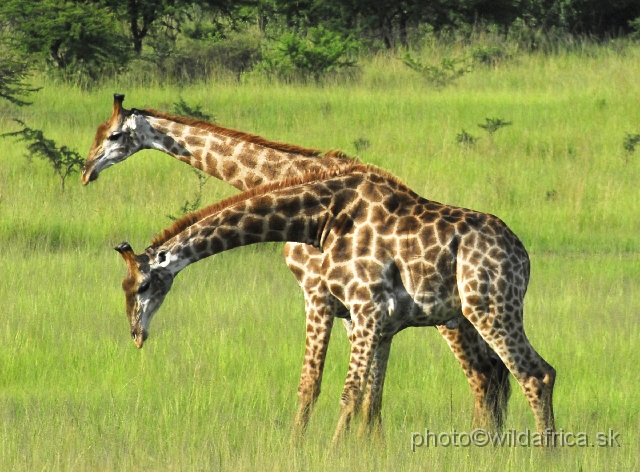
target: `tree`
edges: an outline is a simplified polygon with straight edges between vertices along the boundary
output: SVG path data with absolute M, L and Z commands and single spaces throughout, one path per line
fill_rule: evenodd
M 121 0 L 106 0 L 105 3 L 110 10 L 118 19 L 126 24 L 133 43 L 133 49 L 136 54 L 141 54 L 143 41 L 147 36 L 154 25 L 161 17 L 167 16 L 173 14 L 187 3 L 180 0 L 128 0 L 124 2 Z
M 262 11 L 281 16 L 285 24 L 289 28 L 300 30 L 312 27 L 322 26 L 346 35 L 359 33 L 363 38 L 381 41 L 386 48 L 393 48 L 397 42 L 407 48 L 409 29 L 428 24 L 435 30 L 454 25 L 459 17 L 464 16 L 465 9 L 464 0 L 440 0 L 428 2 L 421 0 L 380 0 L 373 2 L 369 0 L 352 0 L 348 2 L 341 0 L 302 0 L 295 2 L 284 0 L 262 0 L 260 6 Z M 471 23 L 475 18 L 471 17 Z
M 29 105 L 31 103 L 25 100 L 27 95 L 40 89 L 29 86 L 25 82 L 29 74 L 30 65 L 26 62 L 20 61 L 12 55 L 8 54 L 5 58 L 0 59 L 0 97 L 7 100 L 16 105 L 21 106 Z
M 0 21 L 6 24 L 10 34 L 10 47 L 23 54 L 36 54 L 41 55 L 58 69 L 65 69 L 75 66 L 92 75 L 102 69 L 105 64 L 123 62 L 126 49 L 123 36 L 116 33 L 119 29 L 113 14 L 101 4 L 79 0 L 7 0 L 0 8 Z
M 263 60 L 263 67 L 269 72 L 283 75 L 298 74 L 304 78 L 312 78 L 316 83 L 325 75 L 340 68 L 346 68 L 355 66 L 357 62 L 346 59 L 350 52 L 355 49 L 356 45 L 350 37 L 342 38 L 336 33 L 321 27 L 316 28 L 309 28 L 305 38 L 292 33 L 284 33 L 274 49 L 266 53 Z
M 59 177 L 62 191 L 65 189 L 65 181 L 68 176 L 78 172 L 81 168 L 84 162 L 84 158 L 76 151 L 71 149 L 66 146 L 58 147 L 54 141 L 46 138 L 41 130 L 31 128 L 27 126 L 21 120 L 13 119 L 19 124 L 23 126 L 22 130 L 16 132 L 4 133 L 0 137 L 15 137 L 20 141 L 24 141 L 28 143 L 27 148 L 29 152 L 26 156 L 30 161 L 36 156 L 48 162 Z
M 608 34 L 618 35 L 622 32 L 630 32 L 632 28 L 629 23 L 640 16 L 640 3 L 636 0 L 619 0 L 607 2 L 599 0 L 564 0 L 560 1 L 548 0 L 524 0 L 519 7 L 519 15 L 540 27 L 547 29 L 553 27 L 560 27 L 572 33 L 587 34 L 602 36 Z
M 163 26 L 167 29 L 174 30 L 174 34 L 180 33 L 182 20 L 189 18 L 192 7 L 196 6 L 227 19 L 232 23 L 241 16 L 241 8 L 255 4 L 255 0 L 243 0 L 239 1 L 229 0 L 125 0 L 104 0 L 104 3 L 117 18 L 126 24 L 133 44 L 133 49 L 136 54 L 141 54 L 143 42 L 152 31 Z

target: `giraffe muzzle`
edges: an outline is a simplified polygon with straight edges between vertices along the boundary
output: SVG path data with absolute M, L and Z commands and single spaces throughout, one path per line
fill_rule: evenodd
M 88 169 L 85 167 L 82 172 L 82 181 L 83 185 L 87 185 L 90 182 L 97 180 L 97 179 L 99 175 L 100 174 L 95 171 L 95 167 Z
M 142 348 L 144 343 L 148 337 L 148 332 L 142 329 L 140 333 L 132 333 L 132 337 L 138 349 Z

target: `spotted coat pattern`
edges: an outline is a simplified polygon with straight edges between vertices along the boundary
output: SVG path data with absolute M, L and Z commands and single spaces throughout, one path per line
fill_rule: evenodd
M 101 171 L 124 160 L 143 149 L 156 149 L 229 183 L 240 190 L 247 190 L 263 183 L 331 168 L 349 161 L 336 152 L 323 153 L 319 151 L 266 140 L 260 137 L 195 120 L 172 116 L 152 110 L 127 110 L 122 107 L 124 95 L 115 95 L 113 113 L 110 119 L 99 126 L 82 173 L 82 180 L 85 185 L 98 178 Z M 322 255 L 314 246 L 286 243 L 284 250 L 286 261 L 304 292 L 307 330 L 305 355 L 298 392 L 299 407 L 295 423 L 298 430 L 304 430 L 312 408 L 319 394 L 326 352 L 335 315 L 342 318 L 348 330 L 351 326 L 349 314 L 343 304 L 333 294 L 325 280 Z M 462 319 L 456 324 L 437 326 L 465 373 L 475 398 L 473 426 L 498 429 L 502 426 L 510 389 L 507 369 L 467 320 Z M 381 405 L 376 405 L 373 411 L 379 411 Z
M 362 408 L 365 428 L 376 424 L 379 417 L 384 379 L 391 341 L 394 335 L 407 327 L 445 325 L 453 329 L 461 322 L 469 323 L 499 357 L 516 379 L 530 404 L 539 431 L 554 430 L 552 399 L 555 371 L 530 345 L 523 328 L 523 302 L 529 278 L 529 257 L 517 236 L 497 217 L 422 199 L 390 174 L 370 166 L 352 164 L 320 173 L 263 186 L 206 208 L 177 222 L 158 236 L 144 253 L 136 256 L 125 242 L 119 249 L 128 265 L 128 273 L 123 284 L 132 334 L 140 347 L 146 338 L 149 322 L 169 290 L 177 273 L 193 262 L 234 247 L 265 241 L 290 241 L 311 245 L 321 251 L 320 264 L 316 269 L 330 293 L 350 310 L 352 323 L 349 334 L 351 345 L 350 364 L 341 399 L 341 412 L 334 439 L 341 435 L 358 409 Z M 318 334 L 307 331 L 312 341 Z

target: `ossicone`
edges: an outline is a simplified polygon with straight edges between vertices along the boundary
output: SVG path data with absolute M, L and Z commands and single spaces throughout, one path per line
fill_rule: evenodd
M 121 107 L 125 97 L 125 95 L 123 94 L 114 93 L 113 98 L 114 96 L 114 106 L 116 106 Z
M 127 252 L 133 252 L 132 248 L 128 242 L 122 242 L 122 243 L 115 247 L 114 250 L 115 250 L 121 254 L 123 254 Z
M 128 111 L 122 106 L 125 96 L 124 94 L 119 94 L 115 93 L 114 96 L 113 112 L 112 119 L 116 119 L 114 118 L 118 116 L 118 120 L 121 124 L 121 121 Z

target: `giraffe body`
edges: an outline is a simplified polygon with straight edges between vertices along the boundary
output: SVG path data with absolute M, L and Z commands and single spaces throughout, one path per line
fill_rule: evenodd
M 321 274 L 326 287 L 351 313 L 351 357 L 341 401 L 341 413 L 335 437 L 340 436 L 360 407 L 367 426 L 373 426 L 379 420 L 384 380 L 392 338 L 400 330 L 414 326 L 438 326 L 468 322 L 506 365 L 521 386 L 533 410 L 538 430 L 554 429 L 552 394 L 555 371 L 533 348 L 525 336 L 522 322 L 523 302 L 529 278 L 529 258 L 521 242 L 500 219 L 494 216 L 425 200 L 388 174 L 373 167 L 354 164 L 324 172 L 265 186 L 224 201 L 182 219 L 158 236 L 144 253 L 136 256 L 126 242 L 117 248 L 127 262 L 128 274 L 123 283 L 132 335 L 140 348 L 146 338 L 150 321 L 169 291 L 177 273 L 193 262 L 234 247 L 266 241 L 288 241 L 312 245 L 322 252 Z
M 158 150 L 222 180 L 245 192 L 259 184 L 303 175 L 308 172 L 319 172 L 351 162 L 336 152 L 323 153 L 319 151 L 266 140 L 261 137 L 186 118 L 172 116 L 152 110 L 127 110 L 122 107 L 124 95 L 114 95 L 114 106 L 111 118 L 99 126 L 82 173 L 83 185 L 95 180 L 103 170 L 124 160 L 143 149 Z M 325 358 L 334 317 L 342 317 L 348 332 L 351 328 L 348 309 L 330 290 L 322 268 L 323 254 L 313 246 L 287 242 L 284 248 L 286 262 L 304 292 L 307 331 L 305 354 L 298 391 L 299 407 L 295 422 L 297 429 L 301 431 L 305 429 L 312 408 L 319 395 Z M 468 321 L 462 319 L 437 328 L 453 352 L 466 375 L 475 399 L 473 426 L 495 429 L 501 429 L 510 391 L 507 369 Z

